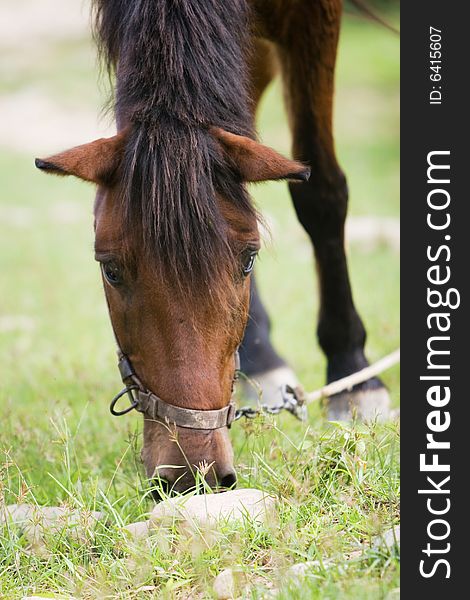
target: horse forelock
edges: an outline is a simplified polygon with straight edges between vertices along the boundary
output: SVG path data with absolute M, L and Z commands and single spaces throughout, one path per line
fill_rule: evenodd
M 128 232 L 132 232 L 142 250 L 147 256 L 157 258 L 157 263 L 183 287 L 201 287 L 214 290 L 232 277 L 238 262 L 230 241 L 229 229 L 216 195 L 221 194 L 247 215 L 254 216 L 255 212 L 245 188 L 222 158 L 215 141 L 207 130 L 187 126 L 176 120 L 170 118 L 164 125 L 153 128 L 144 123 L 131 130 L 121 167 L 120 192 L 124 225 Z
M 239 134 L 251 135 L 251 118 L 249 112 L 245 69 L 247 44 L 247 8 L 245 0 L 222 3 L 218 0 L 95 0 L 95 28 L 100 49 L 108 68 L 117 72 L 114 106 L 118 120 L 129 125 L 129 135 L 120 171 L 121 195 L 125 225 L 130 232 L 140 233 L 144 249 L 153 256 L 183 284 L 204 284 L 205 288 L 216 289 L 232 276 L 236 261 L 229 243 L 227 228 L 217 200 L 217 193 L 222 194 L 251 216 L 255 213 L 244 187 L 223 158 L 208 129 L 214 125 Z

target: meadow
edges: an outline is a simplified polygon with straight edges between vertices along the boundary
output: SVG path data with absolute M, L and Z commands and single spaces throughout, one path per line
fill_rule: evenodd
M 248 522 L 189 538 L 174 529 L 167 536 L 137 547 L 130 544 L 119 527 L 141 518 L 152 506 L 140 461 L 142 421 L 137 413 L 118 419 L 111 416 L 107 405 L 120 386 L 113 338 L 97 266 L 93 261 L 92 188 L 75 180 L 48 178 L 34 169 L 33 158 L 62 149 L 52 146 L 60 131 L 28 139 L 27 132 L 35 112 L 17 102 L 24 131 L 3 126 L 0 149 L 0 505 L 21 502 L 105 511 L 108 520 L 81 542 L 65 535 L 49 538 L 47 557 L 29 553 L 26 541 L 15 528 L 0 528 L 0 598 L 12 599 L 39 593 L 76 598 L 211 598 L 213 577 L 228 565 L 239 575 L 241 597 L 292 599 L 375 599 L 399 597 L 399 557 L 396 547 L 374 547 L 371 540 L 399 522 L 399 424 L 395 421 L 382 425 L 327 423 L 320 405 L 310 407 L 308 423 L 298 423 L 288 414 L 236 423 L 231 431 L 240 486 L 261 488 L 278 497 L 279 514 L 266 526 Z M 346 15 L 339 50 L 335 126 L 338 155 L 349 179 L 351 230 L 372 217 L 373 233 L 383 223 L 395 223 L 399 213 L 398 96 L 399 38 L 376 24 Z M 252 193 L 270 228 L 257 267 L 260 288 L 272 318 L 274 339 L 308 391 L 323 385 L 326 363 L 314 338 L 318 301 L 311 247 L 293 212 L 285 184 L 274 183 L 254 187 Z M 0 78 L 0 104 L 11 107 L 19 97 L 46 98 L 70 117 L 72 145 L 84 142 L 78 125 L 84 113 L 98 114 L 105 95 L 105 85 L 96 83 L 98 74 L 92 42 L 86 28 L 68 37 L 33 37 L 27 45 L 4 47 Z M 371 362 L 399 347 L 399 250 L 388 238 L 375 235 L 351 236 L 348 254 L 355 300 L 368 329 L 367 353 Z M 259 112 L 260 139 L 287 154 L 290 144 L 278 81 L 270 87 Z M 400 402 L 398 365 L 383 375 L 396 409 Z M 312 561 L 304 578 L 296 582 L 285 575 L 290 564 Z M 61 127 L 62 121 L 51 113 L 50 126 Z

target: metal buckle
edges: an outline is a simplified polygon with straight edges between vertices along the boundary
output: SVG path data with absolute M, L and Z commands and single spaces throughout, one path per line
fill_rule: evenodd
M 240 354 L 238 348 L 235 352 L 234 356 L 235 366 L 235 373 L 237 374 L 240 370 L 240 364 L 241 366 L 240 358 Z
M 135 375 L 133 367 L 130 361 L 126 355 L 121 355 L 119 359 L 118 366 L 120 373 L 122 381 L 125 383 L 126 380 Z
M 110 404 L 110 411 L 113 416 L 120 416 L 124 415 L 137 408 L 139 404 L 134 395 L 132 391 L 139 388 L 135 383 L 122 389 L 113 399 Z M 116 411 L 114 407 L 115 407 L 120 398 L 125 395 L 127 394 L 131 402 L 130 406 L 125 409 L 121 411 Z
M 231 401 L 228 407 L 227 419 L 226 424 L 228 429 L 230 429 L 233 422 L 237 419 L 236 414 L 236 407 L 233 401 Z
M 300 388 L 294 388 L 291 386 L 286 384 L 281 387 L 281 392 L 283 403 L 283 408 L 292 414 L 301 421 L 306 421 L 308 416 L 307 409 L 305 402 L 305 397 Z

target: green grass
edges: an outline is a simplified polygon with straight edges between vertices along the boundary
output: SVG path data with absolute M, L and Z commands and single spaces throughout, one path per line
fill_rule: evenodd
M 260 487 L 278 497 L 279 513 L 266 527 L 249 523 L 222 527 L 220 532 L 187 538 L 173 529 L 137 548 L 128 542 L 118 526 L 139 519 L 152 505 L 143 493 L 147 486 L 140 466 L 141 420 L 137 414 L 114 420 L 108 413 L 108 401 L 119 387 L 113 338 L 98 275 L 92 256 L 92 188 L 76 181 L 46 177 L 34 170 L 31 156 L 0 150 L 2 234 L 0 238 L 1 318 L 23 317 L 23 328 L 0 332 L 0 503 L 26 502 L 104 510 L 108 521 L 79 544 L 72 536 L 55 536 L 48 540 L 49 556 L 41 558 L 28 553 L 25 539 L 15 529 L 0 529 L 0 597 L 9 599 L 40 592 L 91 598 L 210 598 L 213 577 L 228 565 L 237 572 L 246 598 L 265 598 L 275 588 L 278 598 L 391 599 L 399 585 L 399 558 L 394 550 L 371 550 L 369 539 L 398 521 L 399 479 L 399 434 L 396 424 L 346 427 L 326 423 L 319 407 L 311 407 L 308 426 L 295 422 L 289 415 L 236 424 L 231 430 L 240 487 Z M 351 192 L 351 214 L 398 216 L 398 152 L 397 147 L 398 39 L 377 26 L 352 19 L 345 22 L 338 66 L 336 138 L 340 160 L 348 175 Z M 314 328 L 318 304 L 311 249 L 294 216 L 284 184 L 271 184 L 254 188 L 255 198 L 271 227 L 271 239 L 261 254 L 258 269 L 261 288 L 273 319 L 273 338 L 309 390 L 324 383 L 325 362 L 315 342 Z M 386 245 L 373 249 L 354 244 L 348 250 L 355 300 L 368 328 L 367 356 L 375 360 L 399 345 L 399 256 Z M 92 55 L 87 40 L 47 47 L 48 64 L 24 60 L 2 85 L 3 94 L 35 83 L 65 106 L 88 104 L 92 110 L 98 110 Z M 260 128 L 264 141 L 286 152 L 290 144 L 276 83 L 263 101 Z M 287 566 L 307 560 L 315 562 L 301 586 L 286 580 Z M 399 367 L 383 374 L 396 407 L 399 403 Z

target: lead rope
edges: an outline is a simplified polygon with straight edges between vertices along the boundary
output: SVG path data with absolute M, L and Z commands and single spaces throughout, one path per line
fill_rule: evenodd
M 288 411 L 301 421 L 307 420 L 307 406 L 312 403 L 344 391 L 351 391 L 354 386 L 364 382 L 376 376 L 400 362 L 400 349 L 398 349 L 374 363 L 348 376 L 338 380 L 309 393 L 306 393 L 301 386 L 293 387 L 289 385 L 285 385 L 281 387 L 281 403 L 271 406 L 266 404 L 262 404 L 256 408 L 249 406 L 243 407 L 236 410 L 234 420 L 235 421 L 242 417 L 253 418 L 260 414 L 278 414 L 284 410 Z

